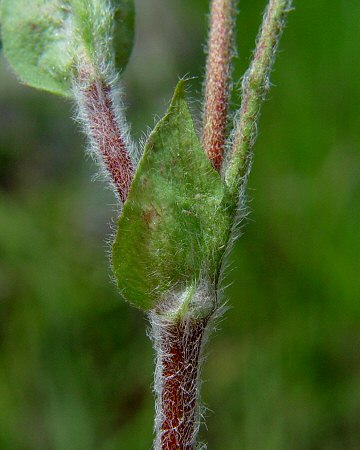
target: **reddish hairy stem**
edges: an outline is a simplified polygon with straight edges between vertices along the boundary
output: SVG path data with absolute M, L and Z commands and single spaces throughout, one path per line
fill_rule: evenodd
M 117 119 L 111 93 L 111 87 L 103 81 L 94 81 L 83 90 L 83 112 L 86 116 L 86 122 L 89 130 L 91 142 L 99 152 L 103 163 L 109 174 L 119 196 L 121 201 L 124 203 L 127 197 L 134 175 L 134 167 L 128 152 L 124 138 Z
M 220 172 L 223 157 L 226 137 L 226 133 L 231 71 L 231 61 L 233 41 L 234 15 L 234 0 L 212 0 L 210 19 L 210 31 L 208 47 L 208 53 L 206 73 L 204 115 L 203 136 L 202 143 L 205 151 L 214 168 Z
M 200 359 L 204 335 L 208 319 L 185 319 L 174 323 L 170 322 L 160 323 L 156 321 L 155 339 L 157 350 L 157 377 L 155 386 L 157 397 L 157 415 L 156 428 L 157 438 L 155 444 L 155 450 L 190 450 L 194 449 L 199 426 L 200 409 L 199 404 L 199 381 Z

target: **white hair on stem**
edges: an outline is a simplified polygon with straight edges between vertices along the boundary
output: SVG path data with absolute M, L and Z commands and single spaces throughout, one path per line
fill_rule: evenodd
M 156 414 L 154 429 L 155 433 L 154 450 L 177 448 L 194 448 L 197 436 L 204 414 L 204 408 L 200 401 L 201 371 L 203 360 L 204 347 L 215 325 L 215 321 L 223 309 L 217 307 L 216 292 L 208 283 L 199 281 L 187 311 L 183 316 L 173 314 L 181 304 L 186 293 L 180 292 L 169 294 L 162 302 L 158 309 L 153 310 L 148 314 L 151 326 L 149 335 L 153 342 L 156 358 L 156 365 L 154 381 L 154 390 L 156 398 L 155 410 Z M 207 448 L 202 444 L 201 449 Z
M 101 173 L 107 180 L 122 203 L 126 200 L 139 158 L 139 153 L 137 147 L 131 140 L 128 126 L 125 120 L 123 103 L 121 99 L 121 89 L 118 77 L 108 63 L 95 69 L 85 66 L 78 66 L 78 78 L 73 81 L 73 90 L 78 110 L 78 120 L 81 124 L 88 139 L 88 152 L 98 163 L 101 169 Z

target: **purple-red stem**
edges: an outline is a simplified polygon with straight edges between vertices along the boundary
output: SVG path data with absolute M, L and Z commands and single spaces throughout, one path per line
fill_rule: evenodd
M 157 335 L 158 356 L 158 367 L 160 379 L 160 389 L 158 393 L 158 415 L 157 431 L 158 435 L 157 439 L 156 450 L 194 450 L 199 424 L 199 379 L 200 359 L 204 334 L 208 319 L 188 319 L 180 322 L 161 324 Z
M 134 167 L 128 152 L 125 140 L 116 115 L 111 94 L 111 87 L 103 81 L 95 81 L 88 85 L 84 90 L 84 111 L 89 128 L 91 141 L 98 151 L 122 202 L 124 203 L 127 197 L 134 175 Z

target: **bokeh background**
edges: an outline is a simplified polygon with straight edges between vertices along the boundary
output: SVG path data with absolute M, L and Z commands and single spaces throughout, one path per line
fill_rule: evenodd
M 360 84 L 360 2 L 356 0 L 299 1 L 290 16 L 272 78 L 273 87 L 263 111 L 249 191 L 250 218 L 230 257 L 225 292 L 230 308 L 209 345 L 202 392 L 207 407 L 207 430 L 203 429 L 203 438 L 213 450 L 348 450 L 360 448 L 360 139 L 359 126 Z M 146 335 L 147 322 L 142 314 L 122 301 L 110 279 L 107 242 L 117 214 L 112 194 L 101 181 L 90 182 L 97 168 L 84 155 L 84 138 L 71 118 L 74 112 L 71 102 L 20 85 L 1 58 L 0 75 L 0 450 L 138 450 L 151 448 L 153 407 L 152 386 L 153 353 Z M 124 77 L 128 115 L 136 140 L 164 113 L 179 75 L 192 75 L 190 95 L 195 116 L 199 110 L 204 61 L 203 49 L 207 28 L 208 0 L 137 0 L 137 36 L 133 56 Z M 238 58 L 235 62 L 235 80 L 239 80 L 247 65 L 265 4 L 264 0 L 241 1 L 238 23 Z M 234 95 L 233 108 L 239 103 L 238 95 Z

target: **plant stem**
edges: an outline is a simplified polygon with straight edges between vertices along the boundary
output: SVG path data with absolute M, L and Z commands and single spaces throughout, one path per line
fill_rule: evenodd
M 157 355 L 155 378 L 156 410 L 155 430 L 156 434 L 154 445 L 154 450 L 190 450 L 194 449 L 200 424 L 199 385 L 200 365 L 204 336 L 209 318 L 198 319 L 188 318 L 171 320 L 167 319 L 157 313 L 152 313 L 151 320 L 155 347 Z
M 228 106 L 230 91 L 229 87 L 231 79 L 231 60 L 233 43 L 235 7 L 236 0 L 212 0 L 210 18 L 210 30 L 208 46 L 208 52 L 206 72 L 203 133 L 202 143 L 205 151 L 214 168 L 220 172 L 223 157 L 226 135 Z
M 239 191 L 239 186 L 242 180 L 245 180 L 251 161 L 251 152 L 256 138 L 257 124 L 259 117 L 260 110 L 270 85 L 269 80 L 279 41 L 284 27 L 286 14 L 291 8 L 292 0 L 270 0 L 264 15 L 263 21 L 258 38 L 253 58 L 249 68 L 244 76 L 242 84 L 242 98 L 241 107 L 236 119 L 235 129 L 233 137 L 233 144 L 226 162 L 225 175 L 225 179 L 231 191 L 235 194 Z
M 74 89 L 80 112 L 80 117 L 86 129 L 86 133 L 90 141 L 90 151 L 95 154 L 100 163 L 104 167 L 109 179 L 120 199 L 123 204 L 126 200 L 134 175 L 134 165 L 129 153 L 129 146 L 126 141 L 126 128 L 120 119 L 120 115 L 114 102 L 114 88 L 108 83 L 102 79 L 90 81 L 82 80 Z

